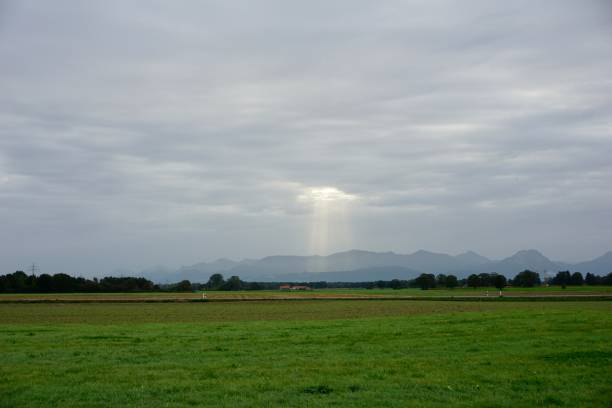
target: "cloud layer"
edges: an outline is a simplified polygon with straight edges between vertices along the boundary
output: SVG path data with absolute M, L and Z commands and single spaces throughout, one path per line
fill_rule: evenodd
M 281 1 L 101 3 L 8 1 L 0 7 L 0 264 L 6 273 L 35 260 L 48 272 L 103 273 L 119 267 L 138 268 L 157 263 L 186 264 L 219 256 L 236 258 L 311 251 L 315 223 L 327 222 L 324 243 L 328 252 L 354 247 L 407 252 L 421 248 L 452 252 L 473 248 L 494 257 L 522 248 L 537 247 L 552 257 L 570 261 L 590 258 L 612 248 L 612 9 L 606 1 L 430 2 L 313 1 L 298 4 Z M 354 197 L 349 203 L 328 205 L 322 220 L 319 207 L 303 197 L 314 189 Z

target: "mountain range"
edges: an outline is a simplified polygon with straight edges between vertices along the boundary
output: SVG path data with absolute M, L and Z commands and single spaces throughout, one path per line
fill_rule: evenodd
M 518 251 L 512 256 L 499 260 L 492 260 L 471 251 L 455 255 L 420 250 L 410 254 L 399 254 L 392 252 L 376 252 L 357 250 L 336 253 L 326 256 L 270 256 L 259 259 L 250 259 L 238 261 L 227 259 L 220 259 L 210 262 L 203 262 L 173 270 L 163 267 L 154 267 L 143 271 L 139 274 L 160 283 L 175 282 L 185 279 L 195 282 L 206 282 L 212 273 L 220 273 L 227 277 L 235 275 L 246 281 L 365 281 L 399 279 L 411 279 L 422 273 L 445 274 L 453 274 L 461 278 L 473 273 L 488 273 L 495 272 L 511 277 L 523 270 L 528 269 L 544 274 L 553 275 L 560 270 L 580 271 L 584 274 L 588 272 L 603 275 L 612 272 L 612 251 L 590 261 L 573 264 L 551 260 L 538 251 L 531 249 Z

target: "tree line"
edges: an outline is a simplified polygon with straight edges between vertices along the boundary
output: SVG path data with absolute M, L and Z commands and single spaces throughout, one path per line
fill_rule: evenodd
M 588 273 L 583 277 L 581 273 L 579 272 L 570 273 L 569 271 L 559 271 L 550 281 L 551 284 L 558 285 L 563 287 L 570 286 L 593 285 L 612 285 L 612 273 L 602 277 L 591 273 Z
M 545 283 L 563 287 L 589 285 L 612 285 L 612 272 L 604 276 L 587 273 L 585 277 L 579 272 L 560 271 L 553 277 L 543 282 L 539 274 L 533 271 L 525 270 L 508 280 L 504 275 L 493 273 L 470 274 L 467 278 L 460 279 L 453 275 L 440 274 L 436 275 L 424 273 L 412 280 L 402 280 L 398 279 L 357 282 L 329 282 L 325 281 L 307 282 L 246 282 L 235 276 L 225 279 L 221 273 L 212 274 L 206 283 L 193 283 L 188 280 L 183 280 L 177 283 L 157 285 L 145 278 L 137 277 L 106 277 L 99 280 L 97 278 L 89 279 L 81 277 L 73 277 L 64 273 L 54 274 L 28 275 L 22 271 L 0 276 L 0 292 L 13 293 L 47 293 L 70 292 L 129 292 L 214 290 L 225 291 L 250 290 L 276 290 L 281 284 L 304 285 L 314 289 L 337 288 L 375 288 L 386 289 L 419 288 L 424 289 L 466 287 L 476 288 L 483 287 L 494 287 L 500 289 L 510 285 L 516 287 L 534 287 Z
M 81 277 L 73 277 L 67 274 L 61 273 L 51 275 L 47 274 L 35 275 L 28 275 L 22 271 L 16 271 L 14 273 L 0 276 L 0 292 L 25 293 L 45 293 L 78 292 L 142 292 L 159 290 L 160 288 L 151 281 L 144 278 L 134 277 L 106 277 L 99 280 L 97 278 L 89 279 Z
M 412 280 L 402 280 L 398 279 L 357 282 L 329 282 L 325 281 L 305 282 L 244 282 L 237 276 L 233 276 L 226 280 L 221 273 L 213 274 L 206 283 L 201 284 L 184 281 L 178 284 L 185 288 L 190 286 L 194 290 L 217 290 L 224 291 L 247 290 L 276 290 L 282 284 L 299 285 L 308 286 L 314 289 L 337 288 L 363 288 L 372 289 L 376 288 L 385 289 L 419 288 L 424 289 L 466 287 L 476 288 L 483 287 L 494 287 L 500 290 L 510 285 L 516 287 L 535 287 L 544 283 L 563 286 L 570 285 L 612 285 L 612 272 L 603 277 L 588 273 L 583 280 L 581 272 L 570 273 L 566 271 L 558 272 L 556 276 L 543 283 L 538 273 L 530 270 L 524 270 L 511 279 L 507 279 L 504 275 L 493 273 L 472 274 L 466 278 L 460 279 L 453 275 L 440 274 L 436 275 L 424 273 Z M 565 281 L 566 275 L 570 277 Z
M 458 286 L 475 288 L 484 287 L 493 287 L 501 289 L 507 286 L 521 287 L 525 288 L 539 286 L 543 284 L 558 285 L 564 288 L 568 286 L 597 285 L 612 285 L 612 272 L 602 277 L 588 272 L 585 277 L 579 272 L 560 271 L 552 278 L 543 281 L 538 273 L 530 270 L 524 270 L 511 279 L 507 279 L 504 275 L 493 273 L 470 274 L 467 278 L 458 280 L 456 276 L 440 274 L 436 276 L 432 274 L 422 274 L 413 281 L 400 281 L 404 287 L 411 287 L 417 286 L 426 289 L 440 287 L 453 288 Z

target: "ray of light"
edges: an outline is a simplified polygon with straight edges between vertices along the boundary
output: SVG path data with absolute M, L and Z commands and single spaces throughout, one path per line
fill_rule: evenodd
M 310 226 L 309 248 L 311 254 L 316 254 L 321 255 L 328 254 L 332 249 L 345 248 L 350 248 L 352 238 L 350 228 L 350 212 L 352 204 L 358 197 L 334 187 L 318 187 L 306 190 L 297 199 L 312 206 L 312 210 Z M 326 270 L 327 266 L 320 260 L 315 264 L 309 265 L 309 270 L 314 271 Z

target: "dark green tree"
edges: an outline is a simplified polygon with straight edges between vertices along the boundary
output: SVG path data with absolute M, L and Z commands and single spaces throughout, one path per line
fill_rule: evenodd
M 206 285 L 207 289 L 212 290 L 219 290 L 225 283 L 225 281 L 222 274 L 218 273 L 214 273 L 216 274 L 211 275 Z
M 500 274 L 495 274 L 493 277 L 493 284 L 497 289 L 501 291 L 507 284 L 507 280 L 505 276 Z
M 552 284 L 561 286 L 564 290 L 569 283 L 570 285 L 571 276 L 569 271 L 559 271 L 556 275 L 556 276 L 552 278 L 551 282 Z
M 494 286 L 493 283 L 493 275 L 492 275 L 488 273 L 482 273 L 478 275 L 480 285 L 478 286 L 487 287 Z
M 221 290 L 229 291 L 233 291 L 242 290 L 244 285 L 244 284 L 240 279 L 238 276 L 232 276 L 221 286 Z
M 387 287 L 387 283 L 386 282 L 382 280 L 379 280 L 375 282 L 376 287 L 379 288 L 385 288 Z
M 601 278 L 591 273 L 587 273 L 584 281 L 586 285 L 596 285 L 600 284 Z
M 393 289 L 400 289 L 401 287 L 401 281 L 398 279 L 393 279 L 392 281 L 391 279 L 390 287 Z
M 481 286 L 480 278 L 479 276 L 475 274 L 471 274 L 467 279 L 467 284 L 469 287 L 476 288 L 480 286 Z
M 538 273 L 530 270 L 525 270 L 516 275 L 512 282 L 513 286 L 524 287 L 532 287 L 540 285 L 541 283 L 540 277 Z
M 575 272 L 571 275 L 569 284 L 572 285 L 577 286 L 581 286 L 584 284 L 584 280 L 582 274 L 579 272 Z
M 26 292 L 28 287 L 27 282 L 28 276 L 22 271 L 17 271 L 9 276 L 8 282 L 10 290 L 14 292 Z
M 458 286 L 458 281 L 456 276 L 454 275 L 448 275 L 446 278 L 445 282 L 445 286 L 448 288 L 454 288 Z
M 415 279 L 415 283 L 423 290 L 425 290 L 436 287 L 436 279 L 434 275 L 432 274 L 426 274 L 424 273 Z
M 188 280 L 182 280 L 176 285 L 175 289 L 178 291 L 184 292 L 188 291 L 192 291 L 192 285 L 190 281 Z
M 52 291 L 57 292 L 69 292 L 74 291 L 75 286 L 73 282 L 74 278 L 64 273 L 59 273 L 52 276 Z

